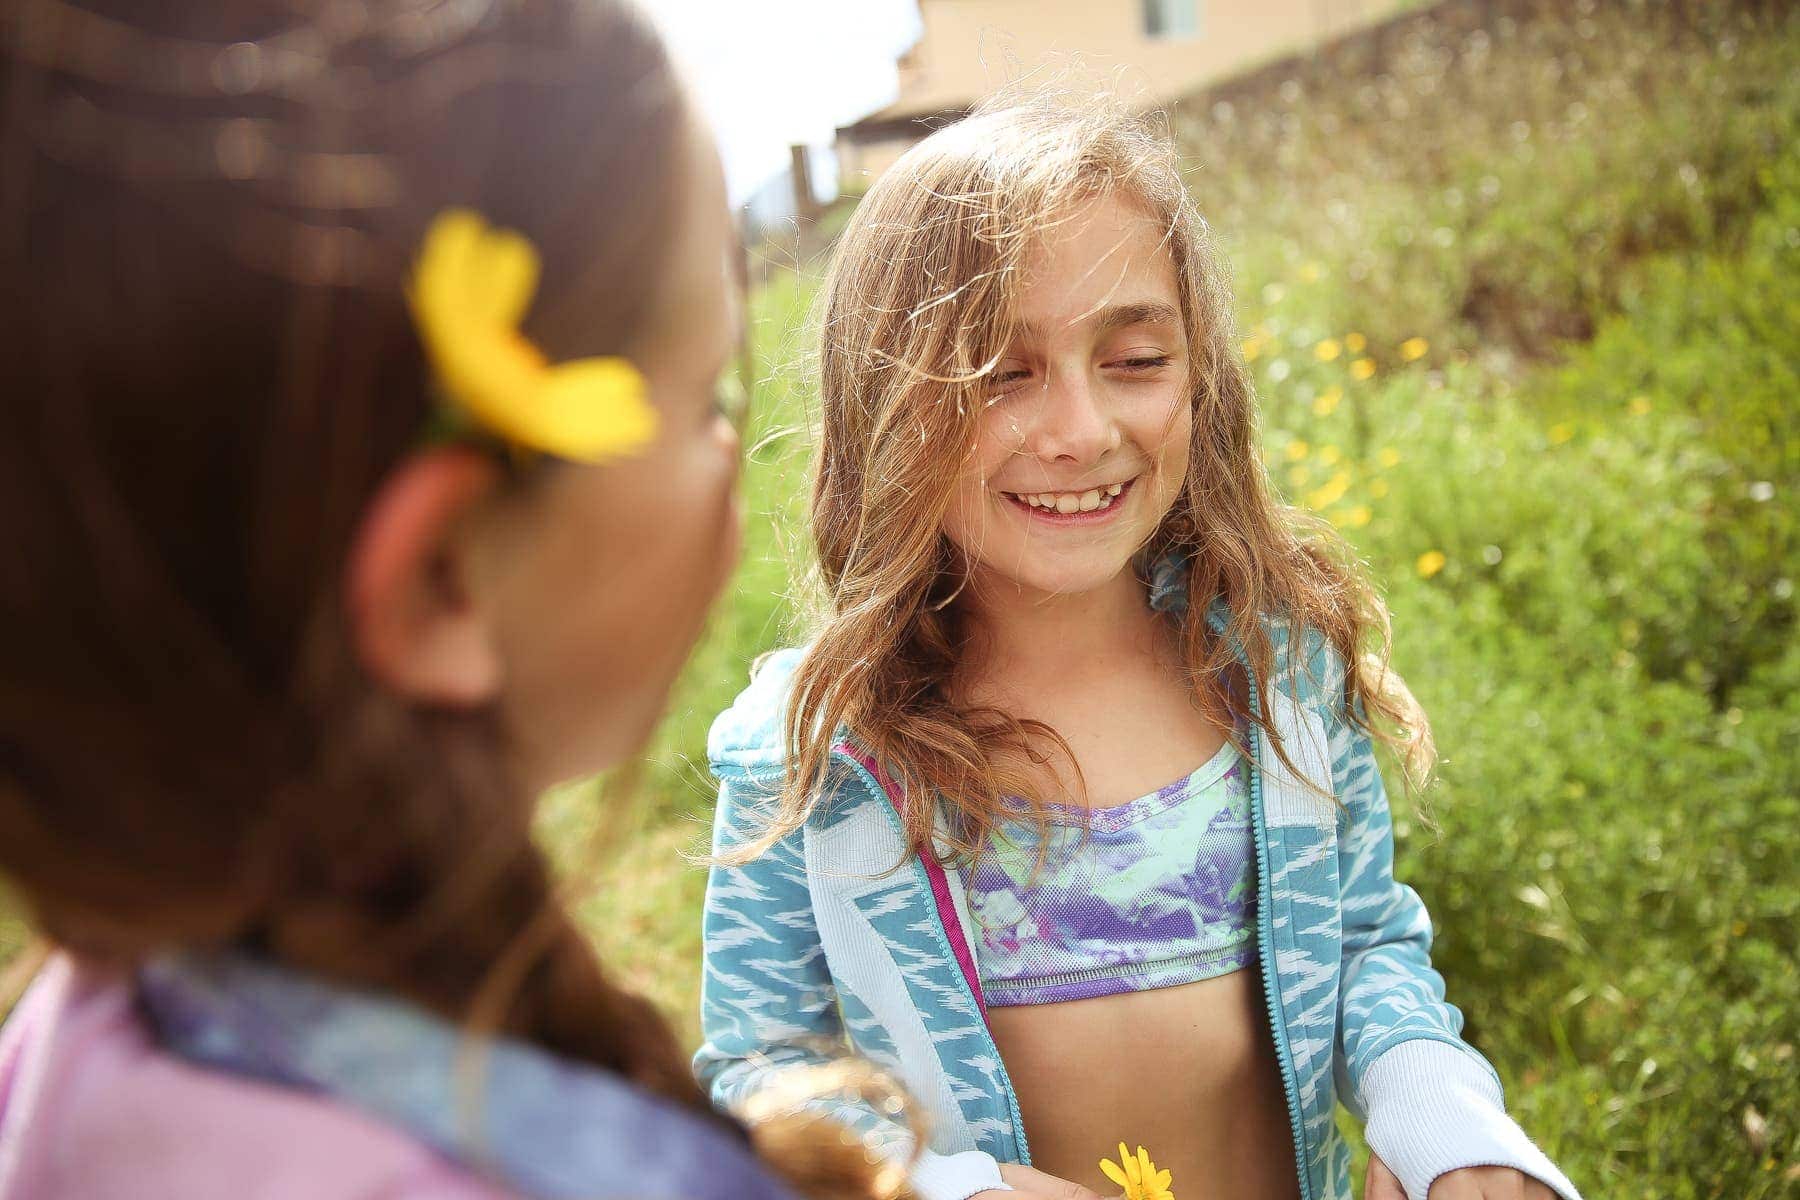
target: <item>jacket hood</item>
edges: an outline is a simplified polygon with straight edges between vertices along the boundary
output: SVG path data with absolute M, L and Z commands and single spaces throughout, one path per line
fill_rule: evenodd
M 796 647 L 777 650 L 763 656 L 752 666 L 750 682 L 729 707 L 714 720 L 707 736 L 708 761 L 716 774 L 722 770 L 762 775 L 782 772 L 784 764 L 782 725 L 792 679 L 805 649 Z
M 783 720 L 793 677 L 806 647 L 792 647 L 769 652 L 752 665 L 750 683 L 711 725 L 707 741 L 707 754 L 712 771 L 763 776 L 779 774 L 784 768 Z M 1342 689 L 1342 668 L 1320 633 L 1308 628 L 1295 644 L 1286 623 L 1265 618 L 1276 648 L 1274 683 L 1289 687 L 1298 668 L 1305 668 L 1315 688 L 1322 684 L 1326 695 Z M 1180 614 L 1187 606 L 1185 560 L 1170 556 L 1153 565 L 1148 578 L 1148 603 L 1157 611 Z M 1232 613 L 1222 597 L 1213 597 L 1206 607 L 1207 620 L 1221 635 L 1229 632 Z

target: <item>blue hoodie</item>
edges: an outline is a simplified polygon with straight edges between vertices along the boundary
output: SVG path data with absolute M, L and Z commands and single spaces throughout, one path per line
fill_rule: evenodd
M 1365 1139 L 1415 1200 L 1445 1171 L 1481 1165 L 1511 1166 L 1547 1184 L 1565 1200 L 1580 1200 L 1574 1187 L 1505 1112 L 1500 1081 L 1490 1065 L 1459 1036 L 1463 1021 L 1429 960 L 1431 921 L 1415 892 L 1394 879 L 1390 809 L 1368 737 L 1345 717 L 1343 663 L 1316 632 L 1296 640 L 1271 621 L 1277 652 L 1271 677 L 1251 684 L 1269 692 L 1274 727 L 1293 763 L 1330 796 L 1294 777 L 1254 729 L 1251 795 L 1259 902 L 1257 934 L 1269 1017 L 1284 1084 L 1302 1200 L 1352 1200 L 1351 1154 L 1333 1119 L 1340 1102 L 1365 1124 Z M 717 1105 L 732 1109 L 785 1067 L 820 1062 L 847 1049 L 889 1069 L 904 1083 L 924 1115 L 930 1143 L 922 1148 L 892 1115 L 850 1098 L 828 1106 L 882 1154 L 913 1158 L 909 1181 L 923 1200 L 959 1200 L 1000 1183 L 999 1162 L 1030 1164 L 1027 1137 L 1006 1069 L 986 1023 L 968 909 L 957 873 L 908 850 L 898 816 L 902 799 L 887 771 L 846 738 L 834 748 L 831 780 L 803 826 L 745 865 L 712 869 L 705 902 L 701 1048 L 695 1066 Z M 749 686 L 711 728 L 707 753 L 719 784 L 714 850 L 740 845 L 762 828 L 783 779 L 783 702 L 802 651 L 787 649 L 763 659 Z M 1185 604 L 1176 573 L 1162 571 L 1150 597 L 1153 607 L 1175 612 Z M 1215 601 L 1207 620 L 1227 635 L 1228 609 Z

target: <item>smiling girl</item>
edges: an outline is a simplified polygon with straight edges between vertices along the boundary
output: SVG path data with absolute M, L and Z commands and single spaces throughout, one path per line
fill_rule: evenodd
M 1088 1196 L 1109 1189 L 1095 1163 L 1123 1135 L 1153 1148 L 1185 1200 L 1337 1200 L 1351 1196 L 1350 1152 L 1333 1119 L 1339 1101 L 1367 1123 L 1370 1198 L 1576 1197 L 1575 1189 L 1505 1114 L 1497 1075 L 1467 1043 L 1428 956 L 1431 925 L 1415 893 L 1393 879 L 1389 808 L 1371 748 L 1375 736 L 1399 745 L 1420 774 L 1431 759 L 1427 723 L 1385 661 L 1385 613 L 1345 553 L 1273 498 L 1260 463 L 1253 396 L 1235 347 L 1225 284 L 1166 142 L 1137 121 L 1041 99 L 998 104 L 924 140 L 871 189 L 845 233 L 827 289 L 813 535 L 831 608 L 808 646 L 769 657 L 711 734 L 710 755 L 721 785 L 705 925 L 702 1074 L 718 1104 L 736 1104 L 776 1068 L 850 1047 L 901 1075 L 931 1130 L 917 1147 L 879 1112 L 840 1108 L 897 1156 L 916 1151 L 911 1182 L 924 1198 Z

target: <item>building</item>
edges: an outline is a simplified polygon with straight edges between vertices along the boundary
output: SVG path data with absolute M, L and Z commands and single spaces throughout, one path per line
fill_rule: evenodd
M 859 192 L 929 130 L 959 117 L 988 92 L 1035 70 L 1079 60 L 1085 70 L 1101 74 L 1142 109 L 1161 106 L 1264 62 L 1310 48 L 1392 14 L 1405 0 L 919 0 L 923 35 L 898 62 L 899 96 L 893 103 L 839 130 L 835 145 L 842 191 Z

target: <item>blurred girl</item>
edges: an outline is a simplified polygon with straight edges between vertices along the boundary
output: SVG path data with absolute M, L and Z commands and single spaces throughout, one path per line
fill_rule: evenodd
M 932 1131 L 911 1179 L 930 1200 L 1118 1194 L 1126 1175 L 1096 1165 L 1121 1136 L 1154 1149 L 1183 1200 L 1338 1200 L 1351 1196 L 1350 1150 L 1333 1122 L 1339 1101 L 1366 1123 L 1374 1198 L 1545 1197 L 1577 1193 L 1504 1112 L 1498 1076 L 1470 1046 L 1429 962 L 1430 923 L 1415 893 L 1393 879 L 1390 816 L 1370 734 L 1398 743 L 1421 775 L 1432 756 L 1426 721 L 1385 663 L 1386 614 L 1341 547 L 1276 502 L 1263 476 L 1250 384 L 1236 353 L 1226 286 L 1166 142 L 1133 120 L 1032 100 L 994 106 L 925 139 L 882 177 L 854 214 L 827 285 L 813 533 L 830 610 L 809 646 L 770 657 L 712 732 L 710 752 L 721 786 L 708 904 L 700 1075 L 727 1105 L 766 1072 L 843 1042 L 898 1071 Z
M 560 900 L 529 829 L 539 789 L 617 763 L 644 739 L 737 551 L 737 435 L 715 406 L 715 381 L 739 344 L 730 226 L 717 156 L 644 20 L 610 2 L 303 4 L 33 0 L 1 18 L 0 357 L 6 380 L 0 442 L 0 871 L 54 949 L 0 1036 L 0 1197 L 779 1197 L 739 1126 L 711 1112 L 669 1030 L 648 1004 L 611 984 Z M 783 1162 L 810 1179 L 867 1170 L 860 1147 L 807 1127 L 782 1134 Z

